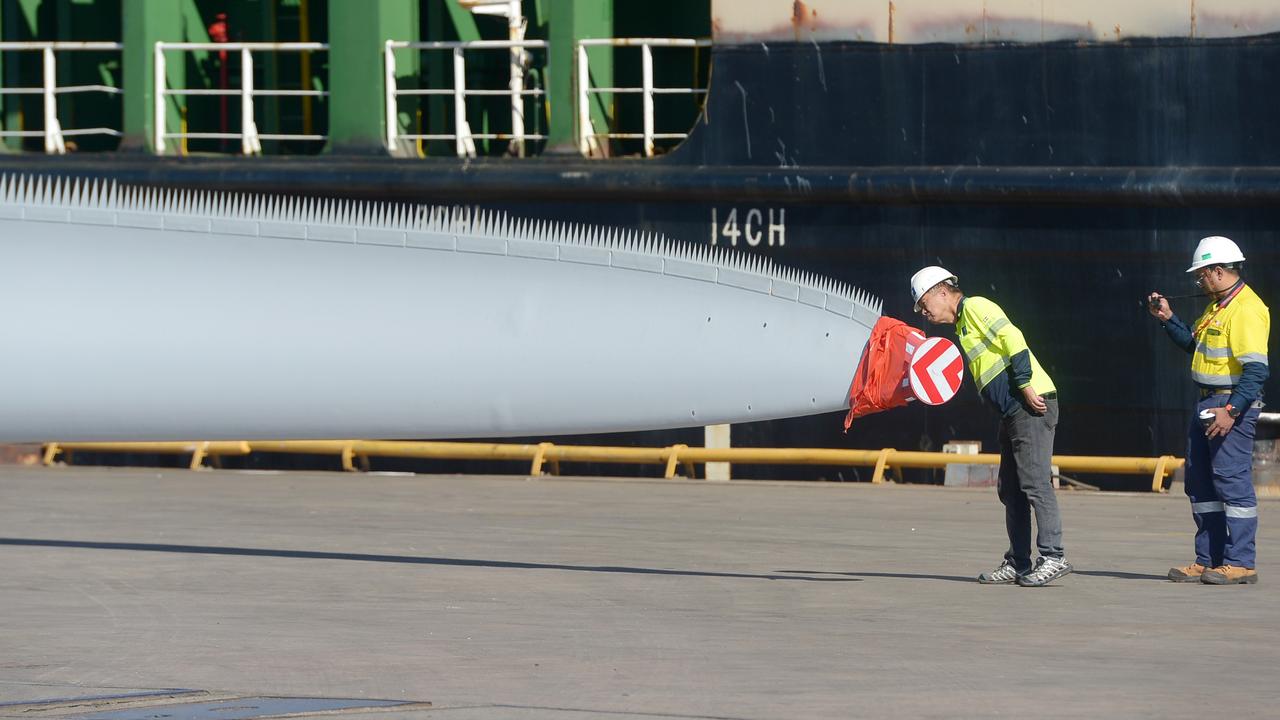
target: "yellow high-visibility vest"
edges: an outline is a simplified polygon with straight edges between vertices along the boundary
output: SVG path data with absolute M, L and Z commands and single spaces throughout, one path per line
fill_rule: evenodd
M 1019 390 L 1030 385 L 1036 393 L 1042 395 L 1056 390 L 1055 385 L 1030 351 L 1021 331 L 1011 323 L 1003 311 L 996 303 L 981 297 L 966 297 L 956 324 L 961 347 L 967 359 L 970 372 L 980 390 L 1009 368 L 1011 357 L 1025 350 L 1029 351 L 1032 376 L 1030 381 L 1018 386 Z M 1014 385 L 1011 378 L 1010 385 L 1011 391 Z
M 1229 388 L 1239 383 L 1243 365 L 1252 362 L 1268 363 L 1269 309 L 1252 289 L 1245 285 L 1225 307 L 1220 308 L 1217 302 L 1210 303 L 1192 328 L 1196 344 L 1191 361 L 1191 373 L 1194 381 L 1201 386 L 1217 388 Z

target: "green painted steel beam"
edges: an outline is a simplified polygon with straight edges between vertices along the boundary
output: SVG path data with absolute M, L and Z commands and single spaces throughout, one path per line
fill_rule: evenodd
M 546 151 L 550 153 L 577 153 L 576 108 L 577 90 L 575 48 L 577 41 L 584 38 L 604 38 L 613 36 L 614 0 L 555 0 L 543 4 L 550 52 L 547 75 L 549 118 L 549 138 Z M 590 50 L 592 84 L 596 87 L 613 86 L 613 51 L 608 47 Z M 609 125 L 608 95 L 592 95 L 591 115 L 597 129 L 602 131 Z
M 0 0 L 0 38 L 6 41 L 29 41 L 41 38 L 39 23 L 41 2 L 37 0 Z M 31 87 L 39 85 L 40 79 L 38 72 L 41 66 L 37 54 L 26 52 L 9 52 L 0 54 L 8 62 L 1 68 L 3 83 L 6 87 Z M 3 127 L 7 130 L 39 129 L 40 121 L 39 108 L 38 96 L 21 96 L 12 95 L 3 97 Z M 10 150 L 21 150 L 24 145 L 24 138 L 5 138 L 0 147 Z M 20 55 L 29 56 L 20 59 Z
M 11 126 L 7 96 L 0 96 L 0 129 L 8 130 Z M 0 0 L 0 40 L 8 40 L 7 34 L 9 25 L 7 16 L 8 4 Z M 0 51 L 0 82 L 8 87 L 8 78 L 5 72 L 4 53 Z M 10 140 L 6 138 L 0 142 L 0 153 L 8 152 L 10 148 Z
M 331 1 L 329 5 L 329 39 L 330 107 L 328 152 L 348 154 L 385 154 L 385 102 L 383 49 L 386 40 L 417 41 L 419 36 L 419 0 L 381 0 L 375 3 Z M 397 54 L 397 76 L 418 75 L 418 54 L 405 51 Z M 407 114 L 400 114 L 401 128 L 407 131 L 409 126 Z
M 183 41 L 204 42 L 208 40 L 201 18 L 190 0 L 122 0 L 123 79 L 124 137 L 121 144 L 121 150 L 155 151 L 154 140 L 154 51 L 156 42 L 178 42 Z M 187 86 L 186 67 L 197 64 L 191 54 L 172 52 L 166 55 L 166 81 L 169 88 L 181 89 Z M 166 102 L 166 130 L 176 133 L 182 126 L 180 98 L 170 97 Z M 180 142 L 166 141 L 168 155 L 182 146 Z
M 291 42 L 297 39 L 281 36 L 277 28 L 276 13 L 279 0 L 220 0 L 219 7 L 205 12 L 226 12 L 230 41 L 263 42 Z M 296 53 L 254 52 L 253 59 L 255 70 L 255 87 L 262 89 L 280 89 L 279 64 L 287 55 L 296 61 Z M 256 125 L 260 133 L 279 133 L 280 98 L 276 96 L 259 96 L 254 99 Z M 213 15 L 208 15 L 202 19 L 206 26 L 215 19 Z M 239 62 L 233 60 L 230 64 L 234 75 Z M 238 120 L 229 124 L 238 127 Z
M 471 41 L 483 39 L 473 14 L 458 4 L 457 0 L 443 0 L 441 4 L 447 12 L 452 23 L 457 39 L 463 41 Z
M 474 15 L 453 0 L 424 0 L 423 9 L 426 15 L 422 39 L 433 42 L 481 40 L 482 36 Z M 421 111 L 421 131 L 427 134 L 445 134 L 453 131 L 452 100 L 439 96 L 427 96 L 417 106 Z M 421 79 L 427 86 L 441 88 L 452 87 L 452 59 L 448 51 L 432 50 L 423 52 L 417 56 L 424 69 Z M 423 154 L 429 156 L 452 156 L 456 154 L 454 143 L 446 139 L 422 142 Z M 417 133 L 419 122 L 419 112 L 412 102 L 401 101 L 401 108 L 408 107 L 411 112 L 406 114 L 406 121 Z M 418 78 L 409 78 L 403 70 L 398 75 L 403 86 L 408 87 L 411 81 L 416 88 Z M 408 57 L 407 50 L 397 57 Z
M 120 0 L 46 0 L 45 8 L 53 4 L 53 11 L 45 10 L 43 19 L 54 23 L 52 29 L 41 28 L 42 38 L 63 41 L 120 41 Z M 121 87 L 119 52 L 109 51 L 89 51 L 85 52 L 62 52 L 57 55 L 57 84 L 61 87 L 98 84 Z M 60 94 L 57 99 L 59 120 L 64 130 L 91 127 L 121 128 L 121 106 L 119 97 L 96 92 Z M 118 144 L 118 139 L 100 135 L 65 137 L 68 152 L 114 150 Z
M 449 0 L 427 0 L 423 9 L 426 15 L 423 31 L 424 40 L 434 42 L 456 39 L 454 32 L 456 25 L 451 21 L 453 14 Z M 444 98 L 439 96 L 427 96 L 419 100 L 419 109 L 415 113 L 415 121 L 420 117 L 420 122 L 414 122 L 415 130 L 421 129 L 425 134 L 445 134 L 449 126 L 448 120 L 449 106 Z M 450 75 L 450 60 L 444 52 L 427 52 L 420 56 L 420 61 L 424 67 L 423 82 L 427 85 L 444 86 L 444 79 Z M 420 143 L 424 155 L 433 156 L 446 156 L 454 153 L 451 144 L 443 140 L 433 140 Z
M 43 32 L 47 33 L 50 28 L 41 28 L 39 23 L 41 9 L 43 5 L 43 0 L 12 0 L 12 4 L 16 7 L 21 14 L 23 20 L 30 29 L 30 39 L 36 39 L 40 38 Z

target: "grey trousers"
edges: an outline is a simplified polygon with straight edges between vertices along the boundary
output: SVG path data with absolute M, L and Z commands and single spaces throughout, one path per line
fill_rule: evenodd
M 1006 527 L 1010 545 L 1005 556 L 1021 573 L 1031 569 L 1031 515 L 1034 510 L 1037 531 L 1036 542 L 1040 556 L 1063 557 L 1061 520 L 1055 491 L 1052 486 L 1051 456 L 1059 411 L 1058 400 L 1046 399 L 1047 411 L 1041 416 L 1033 415 L 1021 407 L 1011 416 L 1002 417 L 998 434 L 1001 450 L 1001 460 L 998 479 L 998 495 L 1005 508 Z

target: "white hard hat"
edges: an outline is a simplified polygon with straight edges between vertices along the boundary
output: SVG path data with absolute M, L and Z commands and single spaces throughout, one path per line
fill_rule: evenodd
M 1191 272 L 1207 266 L 1242 262 L 1246 259 L 1237 245 L 1227 237 L 1219 236 L 1209 236 L 1200 240 L 1193 254 L 1193 263 L 1185 272 Z
M 937 266 L 928 266 L 915 273 L 910 280 L 911 292 L 914 303 L 914 310 L 918 312 L 920 308 L 919 301 L 926 293 L 941 282 L 948 282 L 953 285 L 958 282 L 958 278 L 943 267 Z

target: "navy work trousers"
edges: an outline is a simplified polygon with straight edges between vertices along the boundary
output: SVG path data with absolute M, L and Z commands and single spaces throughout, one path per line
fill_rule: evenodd
M 1255 540 L 1257 529 L 1257 503 L 1252 478 L 1252 453 L 1259 408 L 1250 408 L 1239 417 L 1228 434 L 1211 440 L 1205 437 L 1205 428 L 1198 418 L 1199 410 L 1224 407 L 1230 398 L 1227 394 L 1207 396 L 1197 404 L 1197 412 L 1188 429 L 1188 446 L 1185 473 L 1185 491 L 1189 498 L 1196 527 L 1195 544 L 1196 562 L 1209 567 L 1225 565 L 1248 568 L 1255 568 Z

